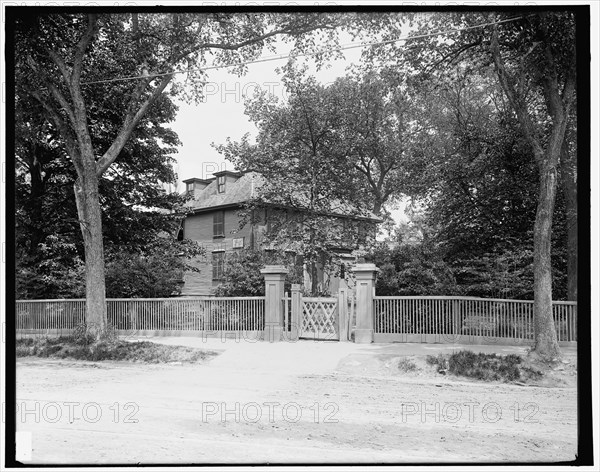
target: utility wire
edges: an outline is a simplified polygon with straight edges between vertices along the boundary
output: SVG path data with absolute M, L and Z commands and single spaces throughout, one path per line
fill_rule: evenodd
M 91 81 L 81 83 L 81 85 L 88 85 L 121 81 L 136 80 L 142 78 L 155 78 L 169 75 L 186 73 L 193 69 L 210 70 L 244 66 L 245 65 L 260 63 L 299 57 L 309 57 L 318 55 L 323 53 L 327 50 L 323 49 L 315 52 L 294 54 L 283 54 L 244 62 L 187 69 L 155 74 L 149 74 Z M 520 16 L 494 22 L 490 22 L 472 26 L 441 31 L 433 33 L 411 36 L 405 36 L 400 38 L 389 40 L 355 44 L 351 43 L 337 47 L 336 50 L 340 51 L 378 45 L 390 44 L 401 41 L 420 39 L 486 27 L 505 23 L 512 22 L 526 18 L 526 16 Z

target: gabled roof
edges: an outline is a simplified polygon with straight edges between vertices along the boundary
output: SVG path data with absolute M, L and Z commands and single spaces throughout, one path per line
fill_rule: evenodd
M 189 203 L 190 207 L 191 213 L 198 213 L 223 208 L 240 206 L 249 201 L 257 196 L 257 191 L 260 187 L 263 181 L 263 177 L 259 174 L 255 172 L 247 172 L 245 173 L 239 173 L 240 177 L 234 182 L 226 182 L 225 193 L 218 193 L 217 186 L 217 179 L 212 180 L 207 187 L 195 194 L 195 198 Z M 371 220 L 375 222 L 380 222 L 383 220 L 370 211 L 365 214 L 358 215 L 347 205 L 340 202 L 336 202 L 331 204 L 331 211 L 330 216 L 346 216 L 355 219 Z

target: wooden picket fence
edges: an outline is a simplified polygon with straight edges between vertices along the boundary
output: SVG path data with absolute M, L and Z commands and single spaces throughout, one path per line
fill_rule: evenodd
M 265 297 L 196 297 L 190 298 L 132 299 L 106 299 L 108 324 L 118 331 L 131 331 L 143 334 L 168 335 L 204 332 L 258 332 L 263 330 L 265 322 L 264 311 Z M 72 300 L 20 300 L 16 302 L 16 324 L 17 332 L 30 334 L 43 333 L 67 333 L 85 321 L 85 299 L 74 299 Z
M 405 342 L 494 343 L 518 344 L 533 340 L 533 301 L 455 297 L 437 297 L 409 296 L 405 297 L 375 296 L 372 305 L 375 342 Z M 195 335 L 211 333 L 243 333 L 252 336 L 265 330 L 265 297 L 195 297 L 189 298 L 137 299 L 107 299 L 107 317 L 110 326 L 120 333 L 132 332 L 142 335 Z M 16 322 L 17 334 L 68 334 L 85 321 L 85 299 L 62 300 L 21 300 L 16 302 Z M 290 339 L 301 337 L 307 321 L 325 319 L 322 313 L 313 313 L 316 304 L 327 302 L 333 307 L 337 299 L 314 299 L 298 295 L 298 306 L 294 308 L 293 297 L 286 293 L 282 299 L 281 314 L 284 332 L 295 334 Z M 552 306 L 558 341 L 562 344 L 577 341 L 577 302 L 554 301 Z M 337 300 L 337 310 L 339 315 L 341 299 L 346 307 L 333 332 L 331 315 L 327 326 L 319 328 L 330 339 L 348 340 L 356 323 L 356 301 L 351 293 Z
M 404 297 L 374 296 L 374 328 L 376 341 L 428 342 L 461 342 L 482 343 L 499 342 L 517 343 L 533 340 L 534 327 L 533 322 L 533 301 L 461 297 L 409 296 Z M 564 343 L 577 341 L 577 302 L 554 301 L 553 312 L 558 341 Z

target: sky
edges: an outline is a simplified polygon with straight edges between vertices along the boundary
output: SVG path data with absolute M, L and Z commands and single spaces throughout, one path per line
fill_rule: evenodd
M 224 144 L 228 138 L 234 141 L 239 141 L 246 132 L 256 137 L 257 129 L 244 113 L 244 97 L 253 95 L 256 90 L 267 90 L 280 98 L 285 98 L 285 88 L 276 69 L 287 62 L 283 59 L 275 61 L 248 65 L 248 72 L 243 76 L 239 77 L 225 69 L 208 70 L 208 81 L 204 88 L 205 94 L 203 102 L 198 104 L 188 104 L 182 101 L 177 102 L 179 109 L 176 119 L 170 126 L 178 135 L 182 143 L 175 156 L 178 179 L 178 191 L 182 192 L 185 186 L 182 181 L 193 177 L 200 178 L 211 178 L 213 173 L 222 170 L 234 170 L 231 163 L 226 161 L 210 144 Z M 343 51 L 344 58 L 331 61 L 327 67 L 317 70 L 313 61 L 305 59 L 310 68 L 309 72 L 322 83 L 326 84 L 345 74 L 348 67 L 359 63 L 362 49 L 356 48 Z M 290 47 L 279 41 L 277 53 L 264 53 L 263 58 L 287 53 Z M 392 216 L 397 222 L 406 220 L 403 209 L 404 205 L 392 210 Z M 340 44 L 348 44 L 351 40 L 342 38 Z
M 176 157 L 178 163 L 177 170 L 180 188 L 183 188 L 182 180 L 193 177 L 209 178 L 213 172 L 224 169 L 233 170 L 231 164 L 225 161 L 221 155 L 211 147 L 211 143 L 224 144 L 228 137 L 235 141 L 239 140 L 246 132 L 255 137 L 257 129 L 244 113 L 244 96 L 251 95 L 257 90 L 267 90 L 281 98 L 285 96 L 281 76 L 275 72 L 276 68 L 285 64 L 285 60 L 274 61 L 249 65 L 247 74 L 241 77 L 222 69 L 208 71 L 208 83 L 204 86 L 205 96 L 204 102 L 197 105 L 177 102 L 180 108 L 175 122 L 171 123 L 171 128 L 178 134 L 182 144 Z M 312 64 L 311 71 L 320 82 L 327 83 L 345 74 L 346 67 L 359 61 L 361 49 L 345 50 L 345 60 L 332 61 L 330 69 L 317 71 Z M 280 43 L 277 54 L 267 53 L 264 57 L 286 53 L 285 44 Z

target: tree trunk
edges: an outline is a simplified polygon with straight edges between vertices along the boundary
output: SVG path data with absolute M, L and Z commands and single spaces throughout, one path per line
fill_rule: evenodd
M 42 172 L 41 161 L 38 155 L 39 150 L 37 146 L 33 145 L 29 148 L 30 154 L 30 165 L 29 165 L 31 180 L 30 202 L 31 206 L 31 235 L 29 249 L 29 255 L 35 257 L 38 253 L 38 246 L 45 238 L 45 233 L 42 226 L 44 221 L 43 214 L 43 198 L 45 191 L 45 187 L 44 180 L 42 176 Z
M 566 143 L 562 148 L 561 163 L 562 189 L 565 196 L 565 203 L 567 234 L 567 263 L 568 285 L 568 300 L 577 301 L 578 250 L 577 203 L 577 193 L 576 160 L 568 150 Z
M 534 345 L 532 351 L 543 359 L 549 361 L 561 356 L 558 344 L 553 316 L 552 299 L 551 244 L 552 224 L 557 185 L 557 175 L 556 168 L 551 164 L 545 163 L 540 169 L 540 175 L 538 201 L 534 229 Z M 553 159 L 546 159 L 547 162 Z
M 380 216 L 383 205 L 382 199 L 378 198 L 376 198 L 374 203 L 373 206 L 372 212 L 377 216 Z
M 310 265 L 311 273 L 311 295 L 316 298 L 318 291 L 318 274 L 317 265 L 316 261 L 311 261 Z
M 76 200 L 79 219 L 84 242 L 86 274 L 86 330 L 98 339 L 106 327 L 105 273 L 103 246 L 101 211 L 99 200 L 98 178 L 95 171 L 95 163 L 93 159 L 90 163 L 86 162 L 83 174 L 76 182 L 74 186 Z

